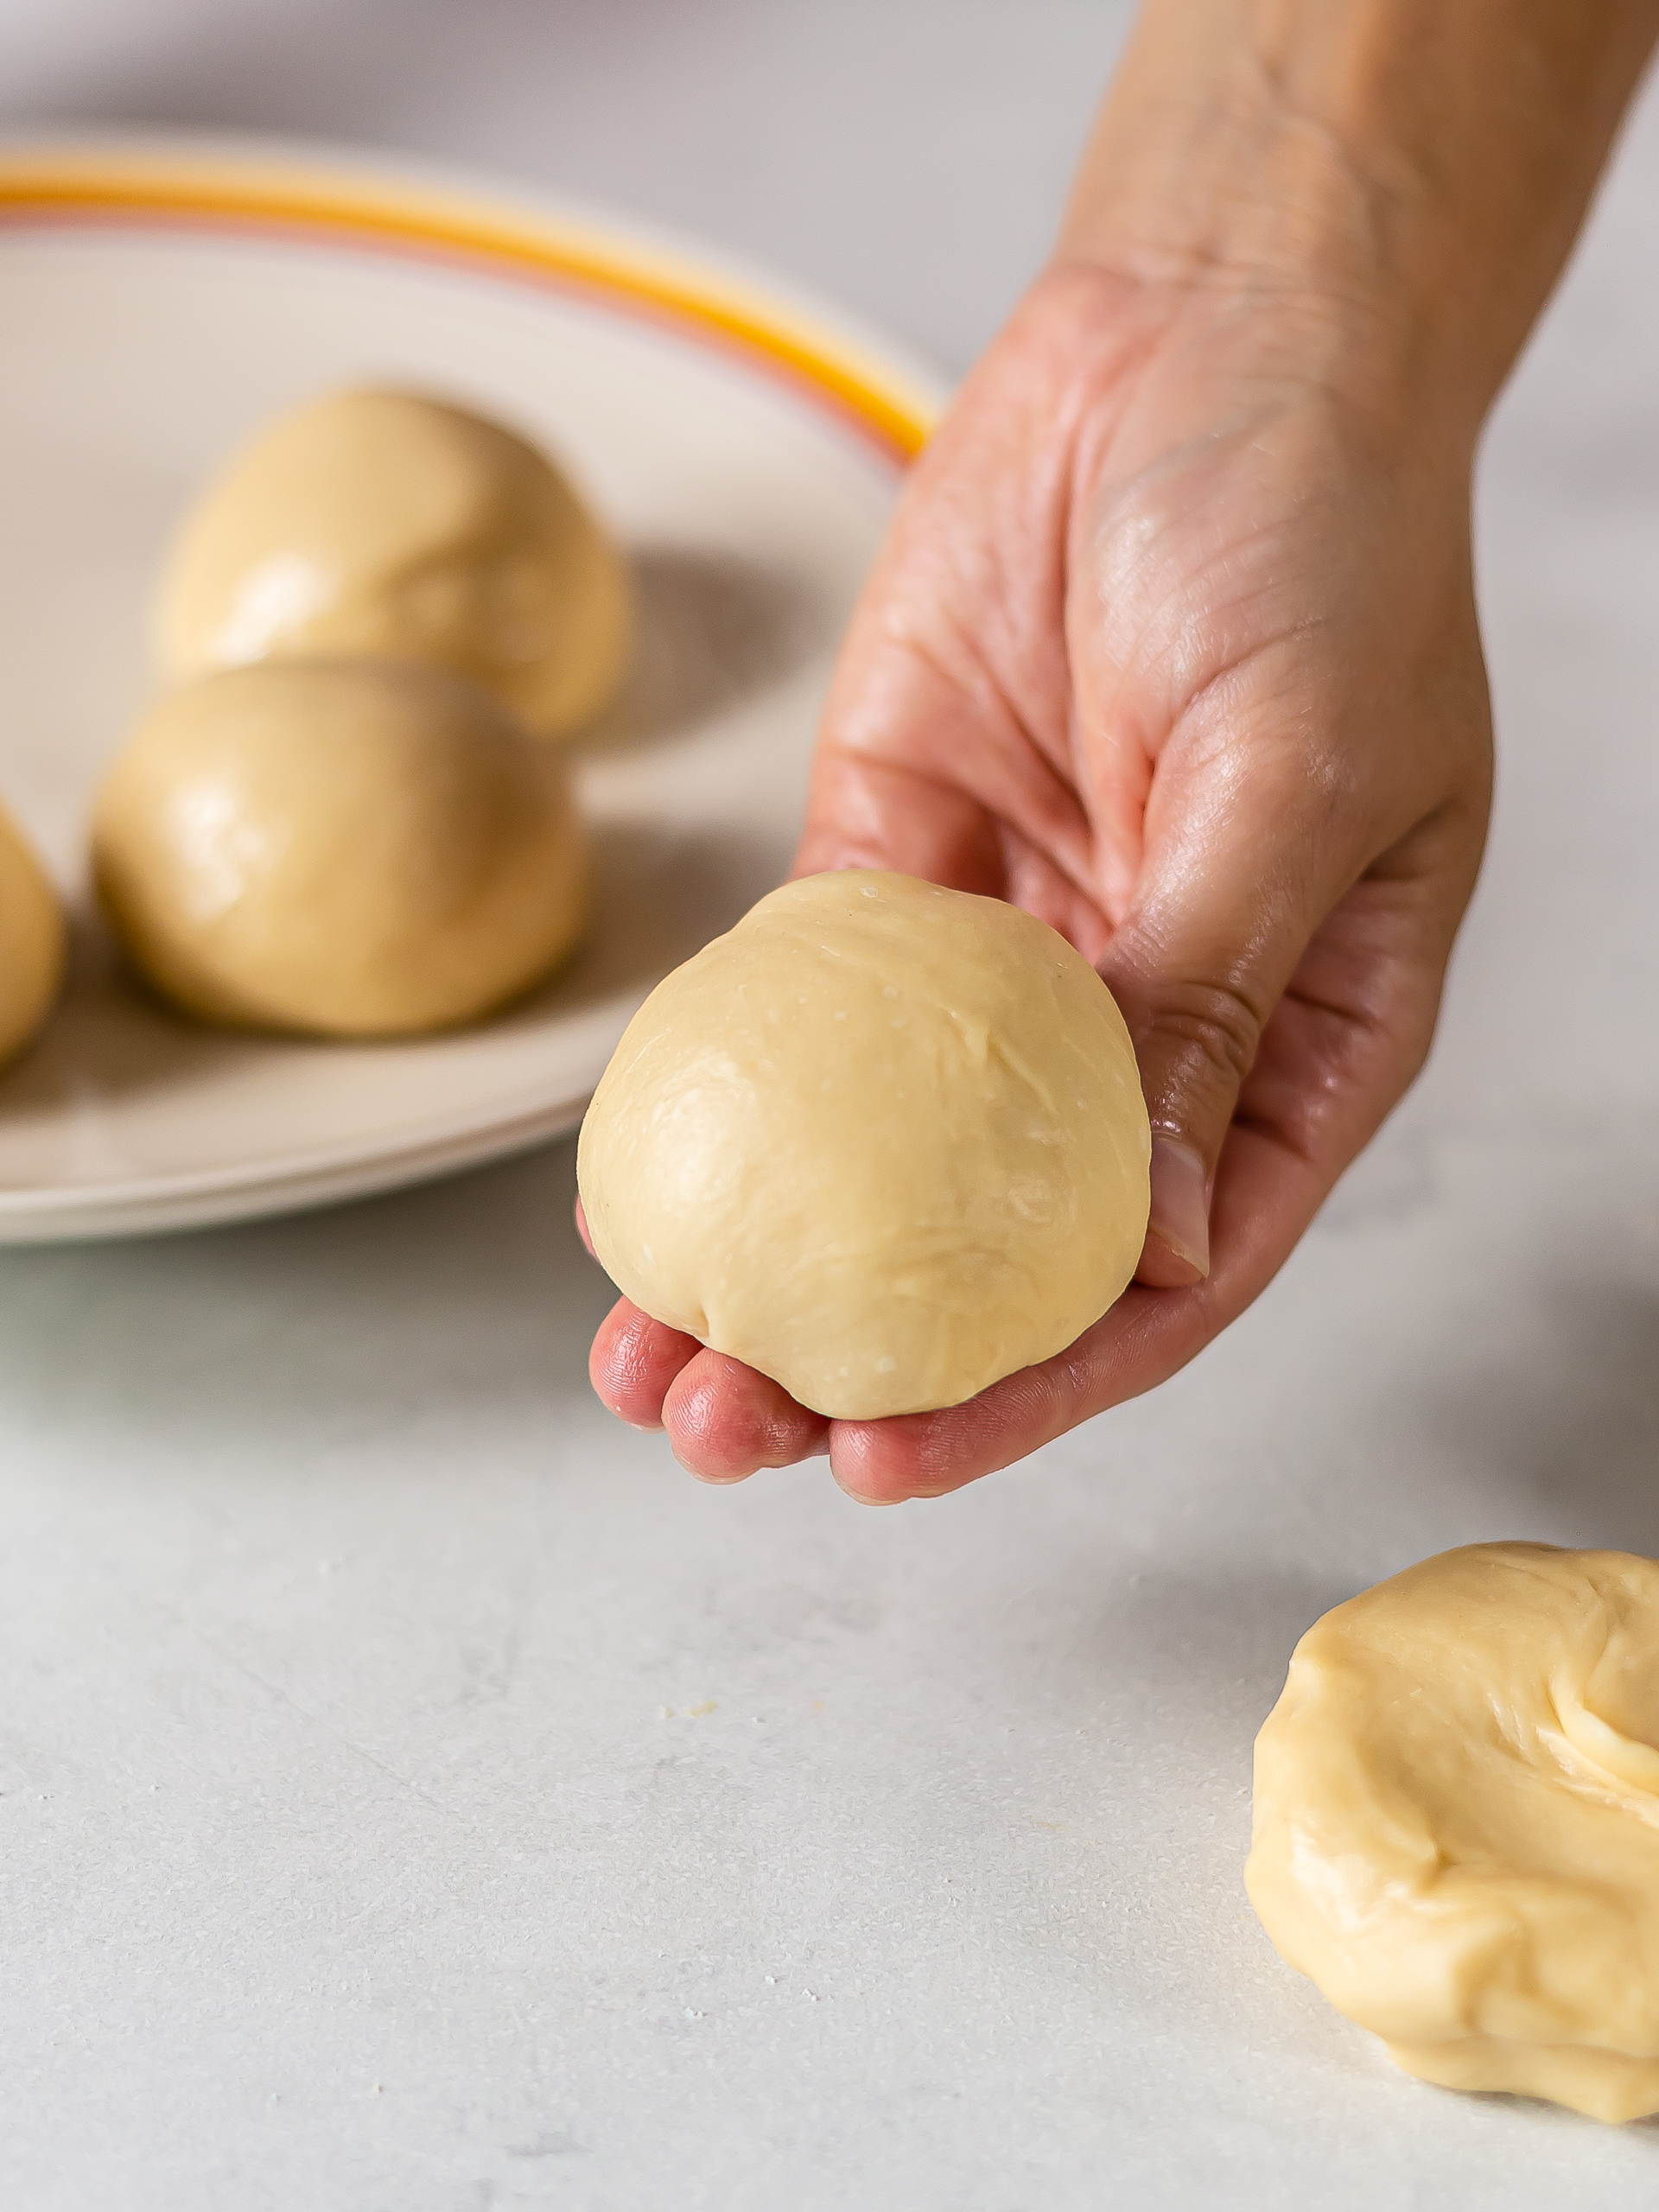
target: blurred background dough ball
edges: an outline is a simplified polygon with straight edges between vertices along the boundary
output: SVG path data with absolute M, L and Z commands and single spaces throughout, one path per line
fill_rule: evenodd
M 44 871 L 20 829 L 4 808 L 0 806 L 0 1064 L 13 1058 L 30 1041 L 46 1018 L 60 987 L 66 957 L 66 930 L 60 902 Z
M 185 519 L 164 573 L 157 612 L 157 645 L 163 671 L 172 682 L 277 657 L 360 654 L 428 662 L 461 671 L 505 701 L 539 736 L 560 738 L 588 722 L 614 695 L 627 665 L 632 628 L 632 590 L 625 560 L 562 473 L 532 445 L 493 421 L 410 392 L 365 391 L 331 396 L 276 422 L 230 461 Z
M 804 1405 L 832 1417 L 866 1419 L 947 1407 L 1066 1348 L 1124 1291 L 1139 1261 L 1148 1216 L 1149 1128 L 1134 1050 L 1123 1020 L 1101 977 L 1060 935 L 1015 906 L 887 873 L 849 870 L 786 884 L 659 986 L 631 1023 L 597 1090 L 579 1140 L 578 1179 L 594 1250 L 620 1290 L 648 1313 L 772 1376 Z
M 439 1029 L 475 1017 L 537 982 L 572 947 L 584 918 L 588 879 L 585 837 L 562 763 L 477 687 L 439 671 L 370 661 L 272 662 L 208 677 L 162 700 L 111 767 L 95 806 L 92 852 L 99 898 L 133 961 L 153 984 L 190 1012 L 226 1022 L 354 1037 Z

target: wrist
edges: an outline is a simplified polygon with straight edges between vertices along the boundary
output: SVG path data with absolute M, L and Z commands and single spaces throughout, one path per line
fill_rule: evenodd
M 1659 0 L 1609 0 L 1599 10 L 1570 9 L 1551 0 L 1149 0 L 1084 161 L 1058 245 L 1061 259 L 1095 263 L 1138 283 L 1263 315 L 1262 341 L 1300 347 L 1308 372 L 1357 397 L 1408 407 L 1472 441 L 1564 259 L 1659 17 Z

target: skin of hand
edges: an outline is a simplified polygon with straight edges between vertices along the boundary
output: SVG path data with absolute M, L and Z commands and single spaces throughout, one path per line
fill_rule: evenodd
M 851 1495 L 881 1503 L 952 1491 L 1174 1373 L 1259 1294 L 1427 1056 L 1452 942 L 1478 872 L 1491 798 L 1491 729 L 1471 575 L 1469 483 L 1481 420 L 1569 242 L 1652 26 L 1632 7 L 1616 54 L 1554 22 L 1548 0 L 1521 0 L 1582 60 L 1584 120 L 1552 171 L 1534 179 L 1534 199 L 1569 205 L 1527 307 L 1505 295 L 1442 314 L 1411 268 L 1409 226 L 1383 224 L 1360 155 L 1285 126 L 1286 60 L 1220 103 L 1228 125 L 1196 132 L 1182 179 L 1190 238 L 1123 180 L 1173 162 L 1159 105 L 1202 73 L 1194 55 L 1287 39 L 1293 57 L 1366 16 L 1405 36 L 1420 0 L 1166 0 L 1149 10 L 1102 126 L 1058 257 L 971 376 L 915 469 L 854 622 L 828 705 L 797 871 L 874 865 L 1011 899 L 1050 922 L 1099 966 L 1130 1024 L 1154 1129 L 1153 1219 L 1136 1284 L 1068 1351 L 950 1409 L 872 1422 L 825 1421 L 760 1374 L 619 1302 L 596 1337 L 590 1370 L 601 1398 L 635 1426 L 664 1427 L 683 1465 L 714 1482 L 823 1452 Z M 1352 145 L 1435 143 L 1440 118 L 1390 112 L 1390 73 L 1373 56 L 1375 114 L 1348 124 Z M 1514 36 L 1514 16 L 1473 0 L 1459 35 Z M 1251 180 L 1244 218 L 1228 168 Z M 1151 130 L 1157 159 L 1122 149 Z

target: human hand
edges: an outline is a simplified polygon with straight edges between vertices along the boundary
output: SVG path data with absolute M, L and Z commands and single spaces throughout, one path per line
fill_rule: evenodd
M 1484 41 L 1500 61 L 1514 43 L 1499 10 L 1448 19 L 1408 0 L 1274 12 L 1247 0 L 1205 0 L 1198 14 L 1249 16 L 1265 42 L 1284 24 L 1330 75 L 1332 35 L 1370 40 L 1389 153 L 1445 150 L 1467 163 L 1466 211 L 1438 208 L 1409 236 L 1410 192 L 1370 191 L 1361 161 L 1334 160 L 1292 99 L 1249 134 L 1226 99 L 1192 126 L 1185 154 L 1141 143 L 1198 50 L 1185 0 L 1156 0 L 1091 160 L 1098 219 L 1085 219 L 974 373 L 914 474 L 850 633 L 827 710 L 798 870 L 874 865 L 1012 899 L 1051 922 L 1102 968 L 1134 1034 L 1154 1134 L 1152 1224 L 1136 1285 L 1067 1352 L 952 1408 L 875 1422 L 825 1421 L 765 1377 L 619 1303 L 596 1337 L 590 1371 L 605 1402 L 638 1426 L 664 1426 L 681 1460 L 716 1482 L 827 1451 L 843 1488 L 880 1503 L 952 1490 L 1173 1373 L 1259 1294 L 1426 1057 L 1453 937 L 1477 874 L 1491 797 L 1490 715 L 1470 569 L 1469 482 L 1480 420 L 1565 249 L 1640 49 L 1634 15 L 1611 42 L 1540 8 L 1537 27 L 1581 60 L 1573 127 L 1492 93 L 1487 135 L 1446 141 L 1445 86 L 1487 85 L 1478 68 L 1402 73 L 1389 63 L 1388 38 Z M 1516 199 L 1516 251 L 1491 252 L 1491 152 L 1499 124 L 1548 148 Z M 1162 183 L 1125 226 L 1123 175 L 1151 167 Z M 1462 222 L 1468 283 L 1448 287 L 1445 233 Z M 1262 84 L 1295 74 L 1263 46 Z M 1177 235 L 1189 200 L 1205 210 L 1185 244 Z
M 829 1447 L 836 1477 L 858 1494 L 885 1498 L 954 1487 L 1171 1373 L 1255 1297 L 1421 1064 L 1484 836 L 1490 775 L 1489 720 L 1470 576 L 1465 454 L 1430 451 L 1297 364 L 1318 348 L 1295 308 L 1271 344 L 1235 313 L 1075 265 L 1051 272 L 982 365 L 918 468 L 852 631 L 829 707 L 798 870 L 874 865 L 1014 900 L 1052 924 L 1103 969 L 1134 1033 L 1155 1136 L 1153 1224 L 1137 1286 L 1068 1353 L 948 1411 L 875 1423 L 824 1422 L 762 1376 L 620 1304 L 594 1346 L 594 1382 L 624 1418 L 665 1424 L 683 1462 L 717 1480 Z

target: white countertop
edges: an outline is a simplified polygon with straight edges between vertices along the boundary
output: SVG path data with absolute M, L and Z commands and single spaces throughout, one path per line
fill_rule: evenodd
M 1250 1743 L 1298 1634 L 1325 1606 L 1424 1553 L 1475 1537 L 1529 1536 L 1659 1552 L 1659 110 L 1650 105 L 1490 444 L 1483 488 L 1484 589 L 1504 752 L 1497 836 L 1430 1071 L 1257 1309 L 1174 1384 L 954 1498 L 876 1515 L 843 1500 L 818 1466 L 712 1491 L 604 1416 L 585 1387 L 586 1339 L 608 1295 L 569 1230 L 570 1148 L 399 1198 L 264 1227 L 0 1261 L 0 2194 L 29 2211 L 675 2212 L 1096 2212 L 1096 2207 L 1648 2207 L 1659 2186 L 1659 2133 L 1414 2085 L 1278 1963 L 1243 1897 Z M 609 200 L 772 259 L 958 367 L 990 331 L 1039 248 L 1122 10 L 1017 0 L 615 0 L 615 4 L 31 0 L 0 20 L 0 118 L 198 122 L 355 137 Z

